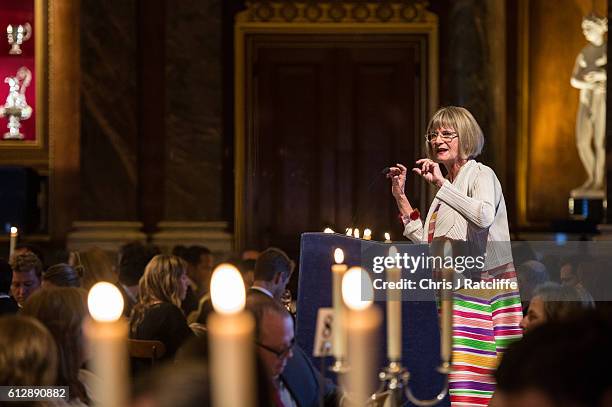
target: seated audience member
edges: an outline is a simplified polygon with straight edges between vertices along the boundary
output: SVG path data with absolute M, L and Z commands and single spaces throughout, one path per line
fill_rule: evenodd
M 19 308 L 16 301 L 10 295 L 12 279 L 12 270 L 10 266 L 4 259 L 0 259 L 0 316 L 7 314 L 15 314 Z
M 23 305 L 29 296 L 40 288 L 43 267 L 39 258 L 33 252 L 26 252 L 14 257 L 11 265 L 13 270 L 11 290 L 13 298 L 17 301 L 20 307 L 23 307 Z
M 321 392 L 321 378 L 305 353 L 295 343 L 293 319 L 287 310 L 277 301 L 267 296 L 261 295 L 249 295 L 246 302 L 246 309 L 254 315 L 256 327 L 255 336 L 258 353 L 274 386 L 272 394 L 278 405 L 288 406 L 313 407 L 319 406 L 319 396 L 323 396 L 325 406 L 336 406 L 339 399 L 335 386 L 329 381 L 325 381 L 323 392 Z M 278 403 L 279 399 L 283 404 Z
M 50 267 L 43 273 L 41 286 L 42 288 L 55 287 L 69 287 L 80 288 L 80 276 L 76 270 L 68 264 L 61 263 Z
M 0 318 L 0 386 L 47 386 L 56 385 L 56 379 L 58 363 L 57 347 L 52 336 L 44 325 L 34 318 L 23 316 L 11 315 Z
M 583 302 L 578 293 L 573 287 L 563 286 L 556 283 L 549 282 L 539 286 L 535 289 L 527 313 L 520 323 L 521 328 L 526 332 L 545 323 L 562 321 L 574 317 L 591 304 Z
M 98 282 L 103 281 L 109 282 L 115 284 L 118 280 L 116 268 L 107 252 L 97 247 L 93 247 L 83 252 L 72 252 L 68 263 L 78 271 L 79 271 L 82 279 L 82 287 L 87 290 Z
M 92 404 L 99 398 L 91 393 L 98 378 L 87 370 L 81 368 L 85 361 L 86 349 L 82 332 L 82 323 L 87 315 L 86 300 L 86 294 L 84 290 L 72 287 L 50 287 L 39 291 L 32 295 L 26 302 L 23 308 L 23 315 L 34 317 L 42 323 L 49 331 L 55 340 L 58 351 L 58 363 L 57 386 L 69 386 L 70 405 L 79 406 Z
M 136 384 L 133 398 L 132 407 L 192 407 L 211 406 L 207 365 L 199 361 L 192 361 L 180 364 L 167 364 L 154 370 L 141 378 Z
M 584 264 L 590 263 L 592 260 L 581 255 L 576 255 L 565 258 L 561 261 L 560 274 L 560 279 L 562 284 L 567 286 L 574 287 L 584 301 L 594 304 L 594 301 L 592 296 L 585 288 L 582 281 L 582 275 L 580 271 Z
M 129 318 L 132 309 L 138 301 L 138 287 L 139 281 L 143 274 L 146 266 L 154 256 L 160 254 L 159 249 L 152 245 L 144 245 L 139 242 L 133 242 L 122 246 L 120 250 L 118 283 L 117 285 L 124 299 L 124 315 Z
M 11 264 L 16 256 L 26 253 L 31 253 L 35 254 L 40 261 L 43 266 L 43 270 L 45 267 L 45 259 L 42 250 L 38 246 L 30 244 L 17 244 L 13 253 L 13 254 L 9 260 Z
M 156 255 L 147 265 L 139 284 L 139 302 L 134 306 L 130 320 L 130 337 L 134 339 L 151 340 L 157 340 L 163 342 L 166 347 L 165 359 L 172 359 L 182 343 L 193 335 L 180 308 L 181 302 L 184 299 L 187 287 L 186 264 L 182 259 L 171 255 Z M 139 372 L 144 365 L 135 360 L 135 373 Z
M 496 392 L 490 404 L 491 407 L 603 407 L 612 405 L 612 376 L 603 368 L 612 365 L 612 323 L 594 310 L 588 310 L 578 319 L 568 321 L 548 323 L 525 335 L 522 340 L 515 342 L 507 349 L 495 374 L 497 385 Z
M 211 276 L 212 272 L 213 258 L 209 249 L 203 246 L 194 245 L 186 249 L 182 257 L 187 263 L 187 273 L 189 284 L 185 299 L 182 304 L 182 309 L 187 316 L 198 308 L 198 302 L 209 290 Z
M 295 263 L 289 258 L 285 252 L 277 248 L 268 248 L 260 254 L 255 264 L 254 277 L 254 282 L 248 292 L 249 295 L 254 294 L 254 295 L 263 294 L 280 302 L 285 291 L 294 269 Z
M 172 251 L 172 255 L 179 257 L 184 259 L 184 256 L 187 249 L 187 247 L 183 245 L 177 245 L 173 247 Z
M 517 272 L 517 278 L 519 285 L 521 300 L 524 306 L 527 306 L 533 296 L 533 292 L 536 287 L 550 280 L 545 265 L 537 260 L 529 260 L 519 265 Z

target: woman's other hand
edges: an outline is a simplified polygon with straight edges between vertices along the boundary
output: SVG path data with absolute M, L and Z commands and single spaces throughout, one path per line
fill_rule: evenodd
M 390 167 L 386 177 L 391 179 L 391 190 L 392 194 L 395 198 L 399 198 L 405 195 L 405 185 L 407 170 L 407 168 L 401 164 L 397 163 L 395 167 Z
M 442 174 L 439 164 L 430 159 L 421 159 L 416 161 L 416 167 L 411 170 L 419 175 L 428 182 L 440 188 L 442 185 L 445 179 Z

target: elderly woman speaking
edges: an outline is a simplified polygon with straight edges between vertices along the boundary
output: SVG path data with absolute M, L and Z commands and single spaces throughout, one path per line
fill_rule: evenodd
M 431 243 L 434 239 L 443 238 L 466 242 L 486 254 L 485 268 L 480 277 L 483 281 L 502 279 L 517 280 L 508 244 L 487 244 L 491 242 L 510 242 L 506 208 L 501 186 L 493 170 L 474 160 L 482 151 L 484 140 L 482 130 L 470 112 L 466 108 L 450 106 L 438 110 L 429 121 L 426 136 L 428 158 L 416 160 L 416 167 L 411 170 L 438 189 L 423 224 L 418 209 L 413 208 L 404 191 L 407 168 L 399 163 L 386 175 L 392 180 L 392 194 L 396 200 L 405 229 L 403 235 L 415 242 Z M 488 405 L 495 388 L 493 374 L 498 362 L 498 357 L 510 342 L 520 337 L 521 305 L 518 291 L 506 290 L 463 290 L 454 293 L 453 308 L 453 337 L 452 370 L 449 378 L 451 403 L 455 405 Z M 446 168 L 447 176 L 443 176 L 440 163 Z

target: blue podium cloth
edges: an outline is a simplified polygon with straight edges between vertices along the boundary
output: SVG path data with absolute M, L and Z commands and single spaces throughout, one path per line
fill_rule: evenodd
M 340 247 L 345 253 L 345 263 L 349 266 L 362 266 L 362 254 L 373 248 L 387 251 L 391 245 L 379 242 L 362 240 L 338 234 L 318 233 L 305 233 L 301 235 L 300 268 L 297 304 L 297 341 L 317 366 L 321 362 L 312 356 L 313 352 L 317 313 L 320 307 L 332 307 L 332 282 L 331 267 L 333 263 L 333 250 Z M 415 396 L 422 399 L 434 398 L 444 385 L 444 377 L 435 370 L 440 364 L 440 338 L 438 317 L 434 293 L 430 292 L 430 300 L 402 302 L 402 364 L 410 371 L 410 386 Z M 386 357 L 386 314 L 380 332 L 379 362 L 381 368 L 389 363 Z M 415 252 L 427 253 L 428 245 L 413 245 Z M 383 300 L 375 302 L 385 314 L 386 306 Z M 448 396 L 438 405 L 450 406 Z M 326 366 L 333 364 L 333 360 L 330 356 L 325 362 Z

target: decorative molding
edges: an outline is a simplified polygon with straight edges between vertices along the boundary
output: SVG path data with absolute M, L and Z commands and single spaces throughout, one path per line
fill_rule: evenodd
M 247 11 L 243 16 L 246 22 L 313 23 L 391 23 L 422 22 L 426 21 L 428 2 L 423 0 L 411 0 L 411 1 L 349 2 L 328 2 L 302 1 L 247 1 Z
M 163 221 L 158 223 L 159 232 L 152 234 L 152 243 L 158 246 L 164 252 L 170 253 L 173 247 L 177 245 L 191 246 L 192 245 L 203 245 L 207 247 L 215 254 L 226 254 L 232 251 L 233 247 L 233 235 L 227 232 L 228 226 L 228 222 L 191 222 L 169 221 Z
M 141 230 L 143 226 L 141 222 L 119 221 L 75 221 L 73 224 L 73 231 L 68 235 L 67 242 L 67 246 L 68 250 L 85 250 L 92 247 L 98 247 L 106 251 L 113 252 L 117 252 L 122 245 L 129 242 L 138 241 L 145 242 L 148 238 Z

